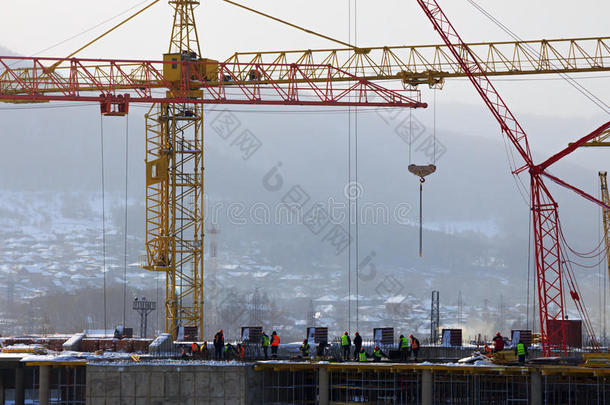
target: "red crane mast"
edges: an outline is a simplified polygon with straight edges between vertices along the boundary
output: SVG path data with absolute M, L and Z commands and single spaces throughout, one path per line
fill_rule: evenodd
M 424 12 L 499 124 L 502 131 L 508 138 L 523 160 L 523 166 L 514 170 L 513 174 L 517 175 L 525 170 L 529 170 L 531 178 L 530 193 L 534 237 L 542 351 L 544 356 L 549 356 L 555 353 L 567 354 L 567 348 L 565 324 L 564 273 L 569 291 L 582 317 L 585 328 L 590 336 L 592 348 L 599 348 L 585 307 L 581 300 L 576 281 L 564 259 L 560 242 L 560 227 L 558 215 L 558 205 L 541 177 L 546 176 L 558 184 L 605 208 L 610 208 L 606 204 L 583 191 L 546 172 L 549 166 L 574 151 L 577 147 L 598 136 L 606 129 L 610 127 L 610 121 L 540 165 L 535 165 L 532 158 L 527 136 L 523 129 L 485 73 L 474 54 L 467 46 L 435 0 L 416 0 Z

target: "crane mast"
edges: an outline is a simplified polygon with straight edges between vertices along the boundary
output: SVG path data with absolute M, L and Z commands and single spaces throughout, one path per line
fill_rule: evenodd
M 159 103 L 152 106 L 146 117 L 146 262 L 143 267 L 148 270 L 165 273 L 166 281 L 165 310 L 165 331 L 177 337 L 179 327 L 190 327 L 196 330 L 194 338 L 203 339 L 204 287 L 204 206 L 203 105 L 185 102 L 181 103 Z M 188 0 L 169 1 L 174 9 L 173 25 L 168 53 L 164 56 L 164 60 L 189 61 L 200 61 L 200 49 L 193 11 L 200 1 Z M 201 97 L 201 91 L 192 91 L 191 97 Z

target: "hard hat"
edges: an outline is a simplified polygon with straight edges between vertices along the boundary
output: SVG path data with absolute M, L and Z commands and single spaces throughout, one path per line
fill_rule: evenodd
M 348 332 L 346 330 L 344 334 L 347 335 L 348 335 Z
M 413 338 L 413 336 L 414 335 L 410 334 L 410 338 Z
M 379 346 L 376 345 L 375 348 L 375 350 L 379 349 Z

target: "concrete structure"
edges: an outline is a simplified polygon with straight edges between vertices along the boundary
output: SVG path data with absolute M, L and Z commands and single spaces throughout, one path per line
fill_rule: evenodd
M 92 356 L 88 355 L 43 356 L 1 353 L 0 358 L 0 404 L 8 403 L 22 405 L 27 403 L 52 404 L 149 404 L 153 405 L 178 404 L 235 404 L 239 405 L 289 403 L 295 404 L 368 403 L 420 404 L 455 403 L 491 404 L 504 403 L 554 404 L 581 403 L 600 405 L 610 403 L 610 368 L 568 365 L 510 366 L 487 365 L 483 366 L 450 364 L 358 363 L 295 361 L 235 362 L 185 361 L 147 356 L 131 359 L 129 355 Z
M 257 405 L 261 403 L 260 397 L 262 374 L 254 372 L 252 364 L 224 365 L 211 365 L 203 363 L 187 363 L 173 362 L 169 364 L 147 365 L 134 363 L 130 364 L 109 364 L 101 365 L 91 364 L 87 366 L 87 404 L 92 405 L 122 404 L 151 405 L 163 405 L 168 403 L 201 405 L 205 404 L 226 405 Z

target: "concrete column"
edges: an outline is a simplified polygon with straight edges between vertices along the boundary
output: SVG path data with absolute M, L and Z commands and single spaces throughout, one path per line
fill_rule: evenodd
M 24 368 L 20 363 L 15 369 L 15 405 L 24 405 L 25 390 L 24 383 Z
M 432 371 L 424 369 L 422 372 L 422 405 L 433 405 L 433 384 Z
M 530 405 L 542 405 L 543 391 L 543 387 L 542 378 L 541 374 L 539 370 L 533 370 L 530 374 Z
M 319 405 L 330 405 L 329 398 L 329 376 L 327 368 L 321 366 L 318 370 L 318 375 L 319 379 L 318 383 L 319 391 Z
M 39 405 L 49 405 L 49 395 L 50 373 L 50 365 L 41 365 L 39 369 Z

